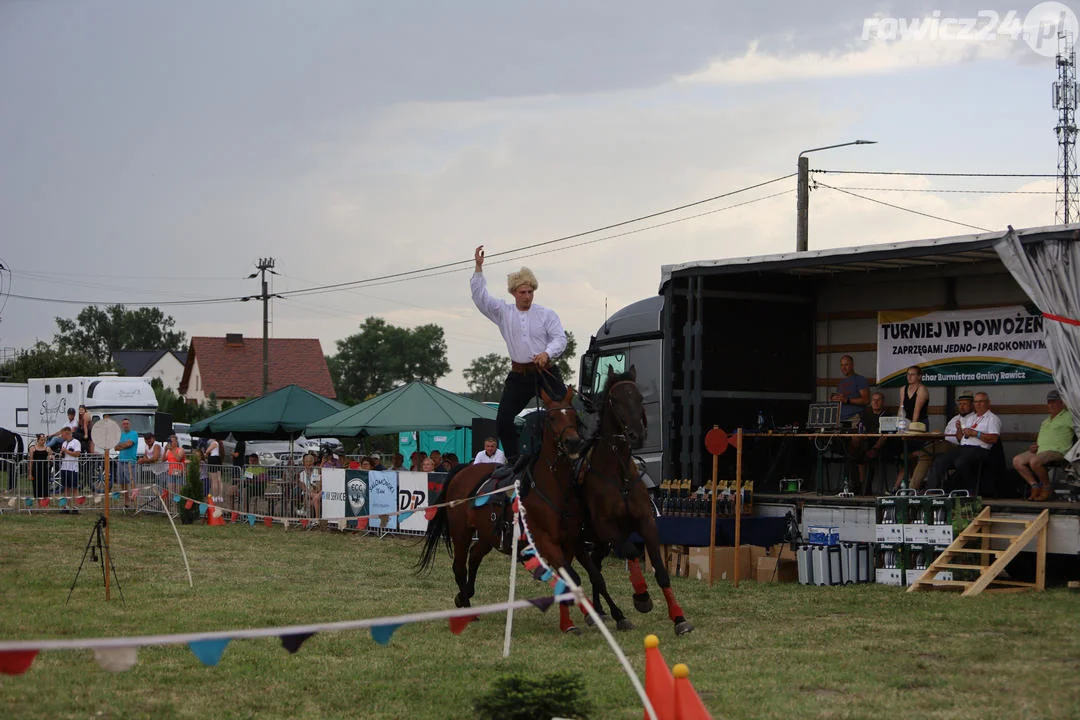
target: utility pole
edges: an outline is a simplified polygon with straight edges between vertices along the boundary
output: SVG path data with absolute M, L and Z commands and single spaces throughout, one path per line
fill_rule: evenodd
M 1059 147 L 1057 172 L 1058 176 L 1055 221 L 1066 225 L 1080 218 L 1080 207 L 1076 206 L 1080 199 L 1077 177 L 1076 142 L 1077 130 L 1075 115 L 1079 95 L 1076 72 L 1076 57 L 1071 33 L 1059 30 L 1056 63 L 1059 78 L 1053 85 L 1053 106 L 1058 112 L 1058 123 L 1055 129 Z
M 273 270 L 275 263 L 274 258 L 259 258 L 256 267 L 261 277 L 261 293 L 260 298 L 263 304 L 263 342 L 262 346 L 263 366 L 263 377 L 262 394 L 267 395 L 269 386 L 269 355 L 268 332 L 269 321 L 268 310 L 271 296 L 268 292 L 267 272 L 275 274 Z
M 808 248 L 808 217 L 809 195 L 809 161 L 805 155 L 812 152 L 853 145 L 876 144 L 876 141 L 860 140 L 848 142 L 815 148 L 805 150 L 799 153 L 798 158 L 797 203 L 797 252 L 805 252 Z

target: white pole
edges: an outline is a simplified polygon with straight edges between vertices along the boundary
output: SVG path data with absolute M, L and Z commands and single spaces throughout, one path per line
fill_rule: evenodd
M 514 513 L 513 534 L 509 586 L 508 603 L 513 603 L 515 598 L 516 584 L 516 572 L 518 561 L 519 526 L 518 519 L 518 513 Z M 504 639 L 503 658 L 509 657 L 510 653 L 514 609 L 512 605 L 507 610 Z
M 580 587 L 576 585 L 564 568 L 560 567 L 557 571 L 572 593 L 576 596 L 578 603 L 582 605 L 593 620 L 595 625 L 603 635 L 630 679 L 641 701 L 650 720 L 659 720 L 656 712 L 640 681 L 621 648 L 604 624 L 603 620 L 596 612 L 592 605 L 585 597 Z
M 163 504 L 163 509 L 171 524 L 179 544 L 187 573 L 190 587 L 193 587 L 193 583 L 189 565 L 185 550 L 171 514 L 163 498 L 158 493 L 158 500 Z

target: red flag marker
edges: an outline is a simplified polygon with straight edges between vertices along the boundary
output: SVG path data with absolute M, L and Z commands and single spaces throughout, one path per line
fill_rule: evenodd
M 31 666 L 39 651 L 35 650 L 14 651 L 0 652 L 0 674 L 13 675 L 19 675 L 25 673 Z
M 478 616 L 472 615 L 471 616 L 455 617 L 449 618 L 449 626 L 452 633 L 459 636 L 467 626 L 473 621 L 478 619 Z

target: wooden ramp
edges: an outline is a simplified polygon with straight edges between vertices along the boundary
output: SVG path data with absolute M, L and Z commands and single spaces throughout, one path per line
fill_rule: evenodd
M 1044 510 L 1037 516 L 1031 519 L 991 517 L 991 507 L 985 507 L 946 550 L 928 566 L 922 577 L 908 588 L 908 592 L 919 590 L 941 590 L 962 591 L 962 596 L 973 596 L 983 592 L 1017 592 L 1031 589 L 1044 590 L 1049 510 Z M 999 575 L 1013 558 L 1033 539 L 1037 539 L 1036 582 L 1025 582 L 997 579 Z M 941 571 L 962 571 L 978 573 L 976 578 L 969 580 L 938 580 L 933 578 Z M 991 540 L 1008 542 L 1002 549 L 991 549 Z

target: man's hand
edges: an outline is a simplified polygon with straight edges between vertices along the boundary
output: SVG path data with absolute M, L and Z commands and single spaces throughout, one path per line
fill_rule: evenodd
M 549 355 L 545 352 L 541 352 L 541 353 L 535 356 L 533 360 L 538 368 L 542 369 L 546 368 L 550 361 Z
M 832 393 L 830 396 L 830 401 L 836 402 L 837 401 L 841 402 L 845 402 L 844 396 L 839 393 Z
M 484 247 L 485 246 L 481 245 L 476 248 L 474 253 L 475 267 L 475 272 L 479 273 L 482 272 L 482 267 L 484 260 Z

